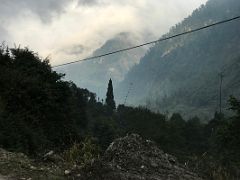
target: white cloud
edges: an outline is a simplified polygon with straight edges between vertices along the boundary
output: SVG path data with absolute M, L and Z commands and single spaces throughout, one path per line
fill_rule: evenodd
M 0 38 L 11 44 L 15 43 L 24 46 L 28 46 L 35 51 L 39 52 L 40 55 L 45 56 L 51 55 L 53 64 L 57 64 L 79 58 L 82 58 L 90 54 L 93 50 L 97 48 L 110 38 L 121 32 L 130 32 L 138 34 L 142 38 L 142 42 L 148 41 L 159 37 L 169 29 L 173 25 L 187 16 L 196 8 L 201 4 L 206 2 L 206 0 L 120 0 L 93 0 L 89 1 L 83 0 L 60 0 L 48 0 L 41 1 L 35 0 L 22 0 L 18 8 L 16 7 L 19 1 L 13 0 L 12 3 L 2 3 L 0 10 L 0 22 L 4 22 L 4 26 L 0 26 L 0 31 L 6 30 L 8 36 Z M 76 47 L 81 47 L 78 54 L 69 52 L 76 51 Z M 14 16 L 14 13 L 10 12 L 11 9 L 16 11 L 17 15 Z

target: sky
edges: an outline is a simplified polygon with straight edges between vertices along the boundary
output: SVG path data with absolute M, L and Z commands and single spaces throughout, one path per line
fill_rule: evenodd
M 0 0 L 0 41 L 11 47 L 15 45 L 23 47 L 28 47 L 36 52 L 43 58 L 49 57 L 51 65 L 55 65 L 83 58 L 91 55 L 91 53 L 102 45 L 108 40 L 123 32 L 133 33 L 137 38 L 136 43 L 151 41 L 156 39 L 168 31 L 170 27 L 181 21 L 202 4 L 205 4 L 207 0 Z

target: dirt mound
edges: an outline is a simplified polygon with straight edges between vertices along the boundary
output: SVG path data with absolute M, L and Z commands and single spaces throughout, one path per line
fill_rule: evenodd
M 132 134 L 125 137 L 117 139 L 110 145 L 106 151 L 101 161 L 95 162 L 89 170 L 88 174 L 86 179 L 103 180 L 199 180 L 203 179 L 196 174 L 191 172 L 177 162 L 176 158 L 170 155 L 165 153 L 157 147 L 155 143 L 149 140 L 142 139 L 138 134 Z
M 198 175 L 188 170 L 182 165 L 178 163 L 176 158 L 170 155 L 165 153 L 161 150 L 158 147 L 155 143 L 149 140 L 145 140 L 135 133 L 115 140 L 108 148 L 102 157 L 96 160 L 92 159 L 86 166 L 79 166 L 76 164 L 73 166 L 64 161 L 54 158 L 56 161 L 35 161 L 30 159 L 22 153 L 13 153 L 0 149 L 0 179 L 45 179 L 68 179 L 91 180 L 203 180 Z M 54 154 L 49 152 L 49 156 L 54 157 Z

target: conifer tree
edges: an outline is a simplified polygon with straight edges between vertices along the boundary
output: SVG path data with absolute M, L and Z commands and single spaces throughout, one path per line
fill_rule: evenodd
M 112 110 L 116 109 L 116 105 L 114 99 L 113 89 L 111 77 L 108 84 L 108 87 L 106 95 L 106 105 L 112 109 Z

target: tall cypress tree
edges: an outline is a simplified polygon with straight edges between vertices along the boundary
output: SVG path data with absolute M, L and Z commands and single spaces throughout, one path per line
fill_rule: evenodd
M 112 110 L 116 109 L 116 105 L 114 99 L 113 89 L 111 77 L 108 84 L 108 87 L 106 95 L 106 105 L 112 109 Z

